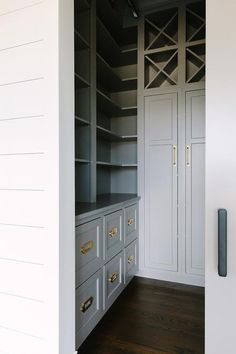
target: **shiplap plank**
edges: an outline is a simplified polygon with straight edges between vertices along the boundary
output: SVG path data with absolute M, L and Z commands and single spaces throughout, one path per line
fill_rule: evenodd
M 42 303 L 12 296 L 7 296 L 3 294 L 0 294 L 0 314 L 1 312 L 0 321 L 0 327 L 8 328 L 22 333 L 40 338 L 44 338 L 45 333 L 44 332 L 45 324 L 44 326 L 45 318 L 45 311 L 44 304 Z
M 0 259 L 0 294 L 3 293 L 22 297 L 37 300 L 43 302 L 45 297 L 44 279 L 45 273 L 44 275 L 45 270 L 44 266 L 9 260 Z
M 42 79 L 34 81 L 28 81 L 15 84 L 14 85 L 0 86 L 1 107 L 0 110 L 0 120 L 13 118 L 33 116 L 39 116 L 44 113 L 45 105 L 45 81 Z
M 47 243 L 47 234 L 45 229 L 38 228 L 24 227 L 5 225 L 0 225 L 0 258 L 13 259 L 21 261 L 29 262 L 34 263 L 45 264 L 45 254 L 46 256 L 45 250 Z
M 1 35 L 0 42 L 0 51 L 9 48 L 31 42 L 42 40 L 44 37 L 44 27 L 42 23 L 45 13 L 44 14 L 45 9 L 42 3 L 38 3 L 38 5 L 27 7 L 24 10 L 20 11 L 11 12 L 6 15 L 0 16 L 0 31 Z M 22 5 L 20 0 L 18 7 Z M 15 30 L 18 28 L 20 30 Z M 2 10 L 2 3 L 1 8 Z M 41 19 L 41 21 L 38 20 Z
M 0 155 L 0 164 L 1 168 L 0 179 L 0 189 L 16 189 L 45 190 L 46 186 L 46 175 L 45 156 L 43 155 L 31 154 L 33 155 Z
M 20 333 L 16 332 L 3 328 L 0 327 L 0 337 L 1 349 L 0 353 L 15 354 L 17 351 L 17 354 L 32 354 L 32 348 L 34 348 L 34 350 L 33 354 L 40 354 L 45 353 L 45 341 L 44 341 L 40 339 L 24 335 Z
M 36 226 L 44 226 L 45 224 L 47 209 L 46 211 L 44 207 L 46 203 L 46 199 L 45 192 L 18 191 L 0 190 L 0 223 L 9 224 L 19 225 Z
M 28 80 L 35 78 L 43 77 L 44 74 L 42 66 L 38 64 L 38 58 L 44 59 L 43 50 L 45 46 L 44 41 L 29 43 L 28 45 L 15 47 L 8 50 L 2 51 L 0 57 L 0 70 L 1 73 L 0 78 L 0 85 L 7 84 L 7 83 L 23 81 Z M 10 68 L 10 70 L 6 70 L 6 68 Z
M 44 153 L 46 146 L 46 138 L 45 134 L 46 130 L 46 118 L 38 117 L 39 118 L 25 119 L 19 119 L 4 121 L 0 121 L 0 154 L 31 153 Z M 41 138 L 45 135 L 45 140 Z
M 25 9 L 26 7 L 33 6 L 43 1 L 37 0 L 21 0 L 20 4 L 19 5 L 19 0 L 1 0 L 0 16 L 3 15 L 8 15 L 9 12 L 17 11 Z

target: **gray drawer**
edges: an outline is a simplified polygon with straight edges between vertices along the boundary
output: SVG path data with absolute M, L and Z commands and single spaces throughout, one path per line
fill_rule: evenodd
M 133 242 L 129 245 L 129 246 L 125 248 L 124 253 L 124 271 L 125 275 L 124 280 L 125 284 L 129 283 L 137 271 L 138 269 L 138 242 L 137 240 Z
M 116 254 L 120 251 L 121 251 L 124 245 L 123 238 L 123 211 L 121 210 L 116 211 L 116 212 L 106 215 L 104 219 L 104 228 L 105 232 L 104 237 L 105 255 L 105 259 L 108 260 L 112 258 Z
M 103 293 L 102 288 L 103 278 L 102 270 L 100 270 L 90 278 L 81 286 L 76 290 L 76 347 L 79 347 L 101 318 L 103 313 L 102 307 L 103 301 Z
M 102 266 L 103 262 L 102 249 L 102 218 L 97 219 L 77 227 L 76 230 L 76 266 L 76 287 L 82 283 L 98 270 Z
M 136 204 L 125 208 L 124 226 L 125 232 L 125 244 L 127 245 L 136 239 L 138 235 L 138 204 Z
M 120 252 L 120 253 L 107 263 L 104 268 L 104 309 L 108 309 L 123 289 L 123 252 Z

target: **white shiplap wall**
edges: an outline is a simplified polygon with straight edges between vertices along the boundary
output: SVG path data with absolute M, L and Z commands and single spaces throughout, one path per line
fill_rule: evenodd
M 73 230 L 74 226 L 73 195 L 73 46 L 73 9 L 71 0 L 0 0 L 0 7 L 0 354 L 72 354 L 74 350 L 74 287 Z M 60 38 L 60 30 L 64 34 Z

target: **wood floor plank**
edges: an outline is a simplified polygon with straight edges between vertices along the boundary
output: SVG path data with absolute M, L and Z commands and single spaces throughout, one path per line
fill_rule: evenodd
M 95 329 L 79 349 L 79 354 L 191 354 L 204 354 L 204 289 L 202 288 L 140 278 L 136 277 L 122 294 Z

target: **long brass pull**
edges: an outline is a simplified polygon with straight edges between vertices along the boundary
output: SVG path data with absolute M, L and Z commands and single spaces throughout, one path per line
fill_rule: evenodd
M 108 234 L 109 234 L 109 237 L 114 237 L 118 235 L 118 229 L 119 228 L 115 227 L 111 229 Z
M 128 263 L 131 264 L 134 260 L 136 258 L 132 255 L 133 256 L 129 256 L 128 259 Z
M 134 223 L 134 219 L 133 218 L 129 218 L 127 224 L 128 222 L 128 226 L 132 226 Z
M 177 146 L 175 145 L 173 145 L 173 166 L 177 166 Z
M 186 165 L 189 166 L 190 166 L 191 163 L 190 158 L 190 153 L 191 153 L 190 149 L 190 145 L 187 145 L 186 148 Z
M 81 250 L 80 250 L 83 255 L 86 255 L 89 251 L 93 249 L 94 245 L 94 242 L 91 240 L 87 242 L 81 247 Z
M 108 279 L 109 282 L 112 283 L 116 281 L 118 277 L 118 273 L 117 272 L 113 272 L 115 273 L 112 273 L 110 277 Z
M 80 311 L 84 313 L 90 308 L 93 303 L 94 298 L 91 296 L 90 298 L 85 301 L 86 302 L 81 303 L 80 307 Z

